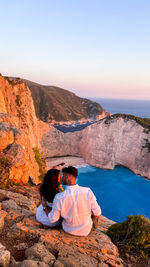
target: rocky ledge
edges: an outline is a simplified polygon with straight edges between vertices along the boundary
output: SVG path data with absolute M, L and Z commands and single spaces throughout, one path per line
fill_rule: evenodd
M 102 216 L 99 219 L 98 226 L 96 230 L 90 233 L 89 237 L 79 237 L 70 235 L 66 233 L 61 229 L 51 229 L 38 223 L 35 218 L 36 210 L 39 203 L 39 190 L 38 186 L 14 186 L 8 190 L 10 191 L 0 190 L 0 267 L 47 267 L 51 266 L 56 267 L 121 267 L 125 266 L 132 267 L 144 267 L 149 266 L 150 261 L 137 261 L 134 255 L 127 252 L 126 247 L 121 247 L 117 248 L 116 246 L 106 234 L 107 230 L 114 222 Z
M 35 219 L 36 208 L 39 203 L 38 188 L 37 186 L 30 187 L 24 186 L 11 187 L 11 191 L 0 190 L 0 232 L 1 230 L 0 239 L 0 266 L 5 267 L 9 266 L 14 267 L 32 267 L 36 266 L 45 267 L 51 266 L 58 267 L 70 266 L 74 267 L 83 266 L 87 267 L 104 266 L 125 266 L 122 259 L 121 259 L 117 248 L 105 233 L 109 226 L 115 223 L 102 216 L 100 218 L 98 228 L 87 237 L 78 237 L 67 234 L 61 229 L 51 229 L 47 227 L 44 227 L 39 223 Z

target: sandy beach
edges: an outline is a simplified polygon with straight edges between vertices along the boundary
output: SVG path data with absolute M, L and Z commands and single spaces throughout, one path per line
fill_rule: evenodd
M 49 169 L 54 167 L 61 170 L 61 169 L 70 165 L 75 166 L 86 165 L 85 160 L 84 162 L 83 158 L 77 157 L 67 156 L 69 157 L 62 157 L 52 158 L 48 158 L 47 157 L 46 162 L 48 169 Z

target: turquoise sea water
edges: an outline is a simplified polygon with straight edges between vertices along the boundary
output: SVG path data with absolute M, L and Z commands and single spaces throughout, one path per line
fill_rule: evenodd
M 102 215 L 114 221 L 119 222 L 124 221 L 127 215 L 132 215 L 130 214 L 136 215 L 141 214 L 145 216 L 150 219 L 150 182 L 142 177 L 136 175 L 128 169 L 123 167 L 116 167 L 113 171 L 109 170 L 104 170 L 93 167 L 88 165 L 79 168 L 78 184 L 82 186 L 90 187 L 96 196 L 98 202 L 101 207 L 102 211 Z

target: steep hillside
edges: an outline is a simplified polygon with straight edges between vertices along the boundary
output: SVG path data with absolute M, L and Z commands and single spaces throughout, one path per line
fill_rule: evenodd
M 61 88 L 53 86 L 46 86 L 35 83 L 27 80 L 23 80 L 27 85 L 30 88 L 34 103 L 36 113 L 37 117 L 41 119 L 42 120 L 47 122 L 51 120 L 60 121 L 67 121 L 71 120 L 73 121 L 78 120 L 84 118 L 94 118 L 97 116 L 102 114 L 103 110 L 103 109 L 99 104 L 87 99 L 81 98 L 77 96 L 73 93 L 67 90 L 65 90 Z

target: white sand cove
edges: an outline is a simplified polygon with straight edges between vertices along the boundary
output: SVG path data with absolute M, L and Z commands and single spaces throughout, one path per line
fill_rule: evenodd
M 54 167 L 58 169 L 61 169 L 70 165 L 75 166 L 86 165 L 86 164 L 83 158 L 79 157 L 75 157 L 69 156 L 68 157 L 64 157 L 48 158 L 47 157 L 46 162 L 48 169 L 49 169 Z

